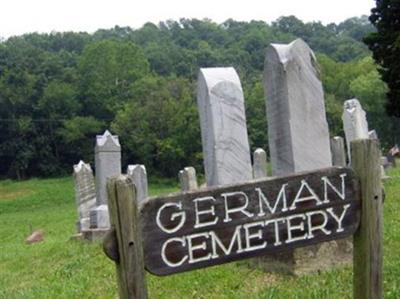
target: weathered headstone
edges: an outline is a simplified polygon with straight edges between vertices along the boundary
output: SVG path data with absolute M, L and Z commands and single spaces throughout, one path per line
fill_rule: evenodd
M 324 95 L 318 67 L 314 53 L 303 40 L 298 39 L 287 45 L 273 44 L 268 47 L 265 61 L 264 82 L 266 97 L 270 157 L 274 176 L 324 168 L 331 166 L 332 162 L 329 133 L 324 103 Z M 269 271 L 286 272 L 298 274 L 328 269 L 341 264 L 349 264 L 352 259 L 352 245 L 350 240 L 328 242 L 321 245 L 311 246 L 271 256 L 264 256 L 266 263 L 259 259 L 259 265 Z
M 102 205 L 97 206 L 92 210 L 90 212 L 90 229 L 107 229 L 110 227 L 109 218 L 108 206 L 106 204 L 102 204 Z
M 107 178 L 121 174 L 121 148 L 119 143 L 118 136 L 113 136 L 107 129 L 103 135 L 98 135 L 96 139 L 95 152 L 96 189 L 96 195 L 97 207 L 90 212 L 90 223 L 92 228 L 108 229 L 110 226 L 107 202 L 107 193 L 106 186 Z
M 344 103 L 344 110 L 342 118 L 347 144 L 349 158 L 350 156 L 350 142 L 359 139 L 368 139 L 379 140 L 375 130 L 368 131 L 368 123 L 366 117 L 366 113 L 357 99 L 352 99 L 348 100 Z M 384 167 L 385 166 L 381 165 L 381 176 L 383 180 L 387 178 Z
M 324 104 L 324 96 L 318 68 L 314 54 L 307 44 L 302 39 L 298 39 L 288 45 L 274 44 L 268 47 L 266 56 L 264 78 L 266 96 L 269 144 L 271 162 L 273 175 L 282 175 L 332 166 L 332 161 L 330 148 L 329 133 Z
M 344 143 L 344 139 L 340 136 L 336 136 L 331 139 L 331 143 L 332 161 L 333 166 L 339 166 L 344 167 L 347 165 L 346 160 L 346 155 Z
M 388 161 L 392 167 L 396 167 L 396 157 L 398 157 L 400 152 L 400 150 L 397 144 L 396 145 L 392 147 L 389 151 L 386 156 Z
M 82 160 L 79 163 L 73 166 L 73 172 L 75 187 L 75 198 L 79 216 L 79 220 L 77 224 L 77 231 L 80 232 L 83 230 L 88 230 L 90 227 L 90 211 L 96 207 L 96 193 L 93 174 L 92 170 L 89 164 L 84 163 Z
M 208 186 L 223 185 L 250 180 L 252 177 L 252 171 L 246 121 L 243 92 L 239 78 L 235 70 L 231 67 L 227 68 L 202 68 L 199 73 L 197 99 L 199 110 L 204 159 L 205 173 Z
M 197 177 L 196 176 L 196 171 L 194 167 L 185 167 L 183 170 L 179 171 L 179 179 L 182 191 L 189 191 L 198 189 Z
M 381 177 L 384 181 L 385 180 L 389 178 L 386 174 L 385 168 L 386 168 L 385 162 L 383 158 L 387 158 L 385 157 L 381 157 L 381 166 L 380 164 L 381 172 Z M 372 130 L 368 132 L 369 139 L 376 140 L 380 141 L 379 140 L 376 130 Z
M 372 130 L 368 132 L 368 134 L 370 139 L 374 139 L 378 140 L 379 139 L 377 134 L 376 130 Z
M 368 139 L 370 138 L 369 134 L 368 125 L 366 118 L 366 113 L 362 108 L 360 102 L 356 99 L 353 99 L 345 101 L 344 106 L 344 111 L 342 116 L 343 124 L 346 140 L 347 150 L 348 152 L 349 162 L 351 162 L 350 160 L 351 154 L 350 156 L 351 150 L 350 145 L 351 141 L 359 139 Z
M 263 149 L 259 148 L 258 148 L 254 151 L 253 158 L 253 177 L 256 179 L 264 178 L 267 177 L 267 157 L 266 153 Z
M 381 159 L 381 165 L 386 169 L 390 167 L 391 165 L 391 164 L 386 156 L 382 156 Z
M 131 177 L 136 188 L 136 198 L 139 203 L 145 200 L 148 196 L 148 187 L 147 174 L 145 166 L 136 164 L 137 165 L 128 165 L 127 171 L 127 175 Z

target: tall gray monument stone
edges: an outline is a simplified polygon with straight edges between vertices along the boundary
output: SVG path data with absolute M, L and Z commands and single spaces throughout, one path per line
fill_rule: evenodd
M 97 188 L 96 191 L 97 201 L 98 205 L 107 204 L 107 193 L 106 186 L 107 178 L 112 176 L 116 176 L 121 174 L 121 148 L 119 142 L 118 136 L 113 136 L 107 129 L 103 135 L 99 135 L 96 137 L 95 154 L 96 183 Z
M 288 45 L 278 44 L 273 44 L 268 47 L 265 61 L 264 84 L 266 92 L 266 99 L 268 127 L 269 145 L 273 175 L 284 175 L 297 172 L 317 169 L 332 166 L 332 161 L 330 147 L 329 133 L 324 103 L 324 97 L 321 80 L 314 53 L 303 40 L 298 39 Z
M 107 178 L 121 174 L 121 149 L 118 137 L 113 135 L 107 130 L 103 134 L 96 137 L 95 154 L 96 185 L 96 193 L 97 207 L 91 211 L 90 216 L 91 228 L 107 229 L 110 226 L 108 210 L 107 190 L 106 188 Z
M 289 44 L 273 44 L 268 47 L 266 55 L 264 77 L 264 85 L 266 93 L 266 100 L 270 157 L 272 166 L 273 175 L 287 175 L 293 173 L 318 169 L 332 166 L 332 159 L 328 126 L 326 116 L 323 90 L 318 67 L 314 53 L 303 40 L 298 39 Z M 285 271 L 296 274 L 311 272 L 327 269 L 340 264 L 348 264 L 352 259 L 351 243 L 349 240 L 328 242 L 315 246 L 310 246 L 279 254 L 266 256 L 267 264 L 267 270 L 280 272 Z
M 199 110 L 206 180 L 208 186 L 222 185 L 251 180 L 252 178 L 252 172 L 249 143 L 246 122 L 244 100 L 242 88 L 239 77 L 233 67 L 226 68 L 201 68 L 198 77 L 198 84 L 197 101 Z

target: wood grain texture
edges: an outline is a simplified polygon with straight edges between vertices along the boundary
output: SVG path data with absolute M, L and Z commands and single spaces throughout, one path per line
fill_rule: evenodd
M 118 255 L 110 254 L 113 256 L 119 256 L 119 261 L 116 265 L 120 299 L 142 299 L 147 298 L 147 293 L 143 257 L 142 238 L 135 189 L 132 180 L 127 176 L 121 176 L 109 178 L 107 182 L 108 200 L 111 224 L 111 231 L 115 230 L 115 233 L 118 251 Z M 107 243 L 103 246 L 109 248 L 116 247 Z M 113 238 L 107 238 L 108 242 Z
M 364 139 L 351 142 L 351 147 L 352 163 L 354 171 L 360 182 L 360 187 L 361 207 L 362 205 L 360 226 L 354 237 L 354 278 L 353 291 L 354 299 L 378 299 L 383 298 L 382 256 L 383 256 L 382 240 L 383 220 L 383 197 L 380 167 L 380 158 L 381 154 L 379 144 L 377 140 Z
M 215 265 L 251 257 L 262 255 L 269 252 L 278 252 L 346 237 L 352 235 L 357 229 L 359 222 L 359 200 L 357 196 L 356 186 L 352 170 L 347 168 L 332 167 L 312 172 L 296 174 L 286 177 L 253 181 L 235 185 L 211 188 L 150 199 L 141 206 L 140 215 L 143 226 L 145 267 L 150 272 L 157 275 L 166 275 Z M 343 219 L 343 231 L 336 232 L 336 223 L 332 216 L 327 219 L 325 228 L 332 233 L 326 234 L 321 230 L 316 230 L 313 237 L 293 242 L 283 242 L 289 238 L 286 224 L 279 224 L 278 233 L 282 242 L 275 246 L 277 228 L 273 225 L 253 227 L 251 233 L 256 233 L 262 230 L 262 237 L 252 239 L 252 247 L 266 240 L 266 247 L 255 250 L 245 250 L 238 253 L 240 246 L 249 248 L 244 235 L 244 225 L 257 222 L 262 223 L 266 221 L 281 218 L 286 219 L 290 216 L 323 210 L 331 208 L 338 215 L 343 211 L 345 205 L 350 205 Z M 259 213 L 259 197 L 256 188 L 260 188 L 273 206 L 284 183 L 288 208 L 292 204 L 296 195 L 300 193 L 304 197 L 309 195 L 308 191 L 300 188 L 305 180 L 320 199 L 324 198 L 325 188 L 330 201 L 316 206 L 313 200 L 297 203 L 295 209 L 283 211 L 278 209 L 273 213 L 267 211 L 264 216 Z M 165 254 L 168 259 L 175 263 L 181 261 L 188 252 L 189 243 L 188 235 L 208 233 L 208 237 L 197 237 L 192 246 L 205 246 L 204 250 L 194 250 L 192 262 L 186 262 L 176 267 L 167 266 L 161 255 L 163 244 L 172 238 L 180 238 L 185 244 L 178 242 L 172 242 L 166 247 Z M 242 228 L 240 232 L 241 236 L 239 243 L 232 245 L 232 250 L 226 255 L 220 250 L 215 251 L 219 257 L 197 262 L 210 251 L 213 245 L 211 231 L 216 234 L 227 249 L 238 226 Z M 161 230 L 156 220 L 157 214 L 161 207 L 167 203 L 181 204 L 181 209 L 172 208 L 167 212 L 161 213 L 159 219 L 168 230 L 177 227 L 182 217 L 174 217 L 173 213 L 181 212 L 185 214 L 184 224 L 177 232 L 169 233 Z M 227 202 L 222 194 L 242 192 L 248 196 L 248 204 L 245 210 L 252 216 L 248 217 L 241 212 L 232 213 L 230 221 L 225 222 L 226 214 L 226 202 L 232 208 L 244 206 L 244 196 L 231 196 Z M 194 205 L 194 200 L 206 197 L 212 197 L 216 200 L 201 202 L 200 210 L 204 211 L 210 209 L 212 204 L 215 213 L 201 214 L 201 223 L 213 222 L 218 216 L 218 221 L 213 225 L 209 225 L 202 227 L 195 227 L 197 217 Z M 345 199 L 341 199 L 330 187 L 324 188 L 322 177 L 327 177 L 334 186 L 341 186 L 342 179 L 339 177 L 345 173 Z M 314 215 L 310 225 L 306 223 L 304 226 L 311 226 L 321 225 L 324 221 L 323 215 Z M 306 228 L 293 232 L 293 237 L 298 237 L 304 234 Z M 292 224 L 301 225 L 296 219 Z

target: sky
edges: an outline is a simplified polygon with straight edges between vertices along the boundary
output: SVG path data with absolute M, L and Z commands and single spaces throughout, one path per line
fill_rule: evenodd
M 200 19 L 207 18 L 220 23 L 230 18 L 239 21 L 262 20 L 269 23 L 281 16 L 294 15 L 305 22 L 314 21 L 321 21 L 324 25 L 333 22 L 337 23 L 354 16 L 368 15 L 375 2 L 374 0 L 239 0 L 134 0 L 0 0 L 0 37 L 5 38 L 30 32 L 49 33 L 53 31 L 80 31 L 93 32 L 99 29 L 107 29 L 116 26 L 129 26 L 133 28 L 140 28 L 144 23 L 149 22 L 157 23 L 168 19 L 195 18 Z

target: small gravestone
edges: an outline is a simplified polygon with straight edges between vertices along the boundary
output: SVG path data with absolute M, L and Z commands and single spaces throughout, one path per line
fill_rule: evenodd
M 135 164 L 137 165 L 128 165 L 127 171 L 127 175 L 131 177 L 134 184 L 135 184 L 136 188 L 136 196 L 137 200 L 139 203 L 144 201 L 148 196 L 148 187 L 147 174 L 145 166 L 143 165 Z
M 386 156 L 390 166 L 395 167 L 396 167 L 396 157 L 398 157 L 400 152 L 398 145 L 394 145 L 389 151 Z
M 264 83 L 266 94 L 266 100 L 270 157 L 272 166 L 272 175 L 277 176 L 329 167 L 332 165 L 332 159 L 328 126 L 326 115 L 323 90 L 318 67 L 314 53 L 303 40 L 298 39 L 289 44 L 273 44 L 268 47 L 266 55 L 264 77 Z M 328 269 L 337 265 L 350 263 L 352 259 L 352 243 L 348 240 L 343 241 L 335 241 L 265 257 L 266 262 L 260 262 L 260 266 L 269 271 L 286 272 L 298 274 Z
M 121 148 L 119 142 L 118 136 L 113 136 L 107 129 L 104 134 L 96 136 L 95 155 L 96 185 L 96 195 L 97 207 L 90 212 L 90 220 L 91 228 L 108 229 L 110 226 L 107 202 L 107 195 L 106 186 L 107 178 L 121 174 Z
M 267 177 L 267 157 L 266 153 L 263 149 L 259 148 L 258 148 L 254 151 L 253 158 L 253 177 L 256 179 L 264 178 Z
M 350 156 L 351 151 L 350 146 L 351 141 L 359 139 L 368 139 L 370 138 L 369 134 L 368 125 L 365 112 L 362 108 L 360 102 L 356 99 L 353 99 L 345 101 L 344 106 L 344 111 L 342 117 L 343 123 L 349 160 L 350 160 L 351 154 Z
M 385 170 L 387 167 L 387 158 L 385 157 L 381 157 L 381 176 L 384 180 L 389 178 L 390 177 L 386 175 L 386 171 Z M 369 138 L 370 139 L 375 140 L 379 140 L 376 130 L 372 130 L 368 132 Z
M 346 160 L 346 155 L 344 143 L 344 139 L 340 136 L 336 136 L 331 139 L 331 143 L 332 161 L 333 166 L 339 166 L 344 167 L 347 165 Z
M 386 169 L 390 167 L 391 165 L 387 157 L 386 156 L 382 156 L 381 159 L 381 165 Z
M 250 156 L 250 152 L 247 129 L 243 93 L 241 84 L 238 76 L 233 67 L 227 68 L 201 68 L 198 77 L 198 85 L 197 100 L 199 111 L 206 180 L 208 186 L 212 186 L 228 184 L 250 180 L 252 177 L 252 170 Z
M 179 171 L 179 179 L 182 191 L 189 191 L 198 189 L 197 177 L 196 176 L 196 171 L 194 167 L 185 167 L 183 170 Z
M 370 139 L 379 140 L 376 130 L 372 130 L 368 132 L 369 137 Z
M 87 164 L 81 161 L 79 163 L 73 166 L 73 174 L 75 186 L 75 198 L 79 216 L 79 220 L 77 224 L 77 230 L 79 234 L 83 230 L 88 230 L 90 227 L 90 211 L 96 207 L 96 193 L 93 174 L 92 170 L 89 164 Z
M 386 169 L 385 161 L 384 161 L 381 156 L 381 167 L 380 165 L 381 171 L 381 178 L 384 180 L 388 179 L 390 177 L 386 175 L 385 167 Z M 376 140 L 380 141 L 379 140 L 376 130 L 372 130 L 368 132 L 369 138 L 369 139 Z M 387 157 L 382 157 L 385 158 Z
M 349 158 L 350 156 L 350 142 L 354 140 L 361 139 L 366 139 L 379 140 L 379 139 L 375 130 L 368 131 L 368 123 L 366 117 L 366 113 L 357 99 L 352 99 L 344 102 L 344 111 L 342 116 L 344 129 L 347 143 Z M 383 165 L 381 165 L 381 179 L 387 179 L 386 173 Z

